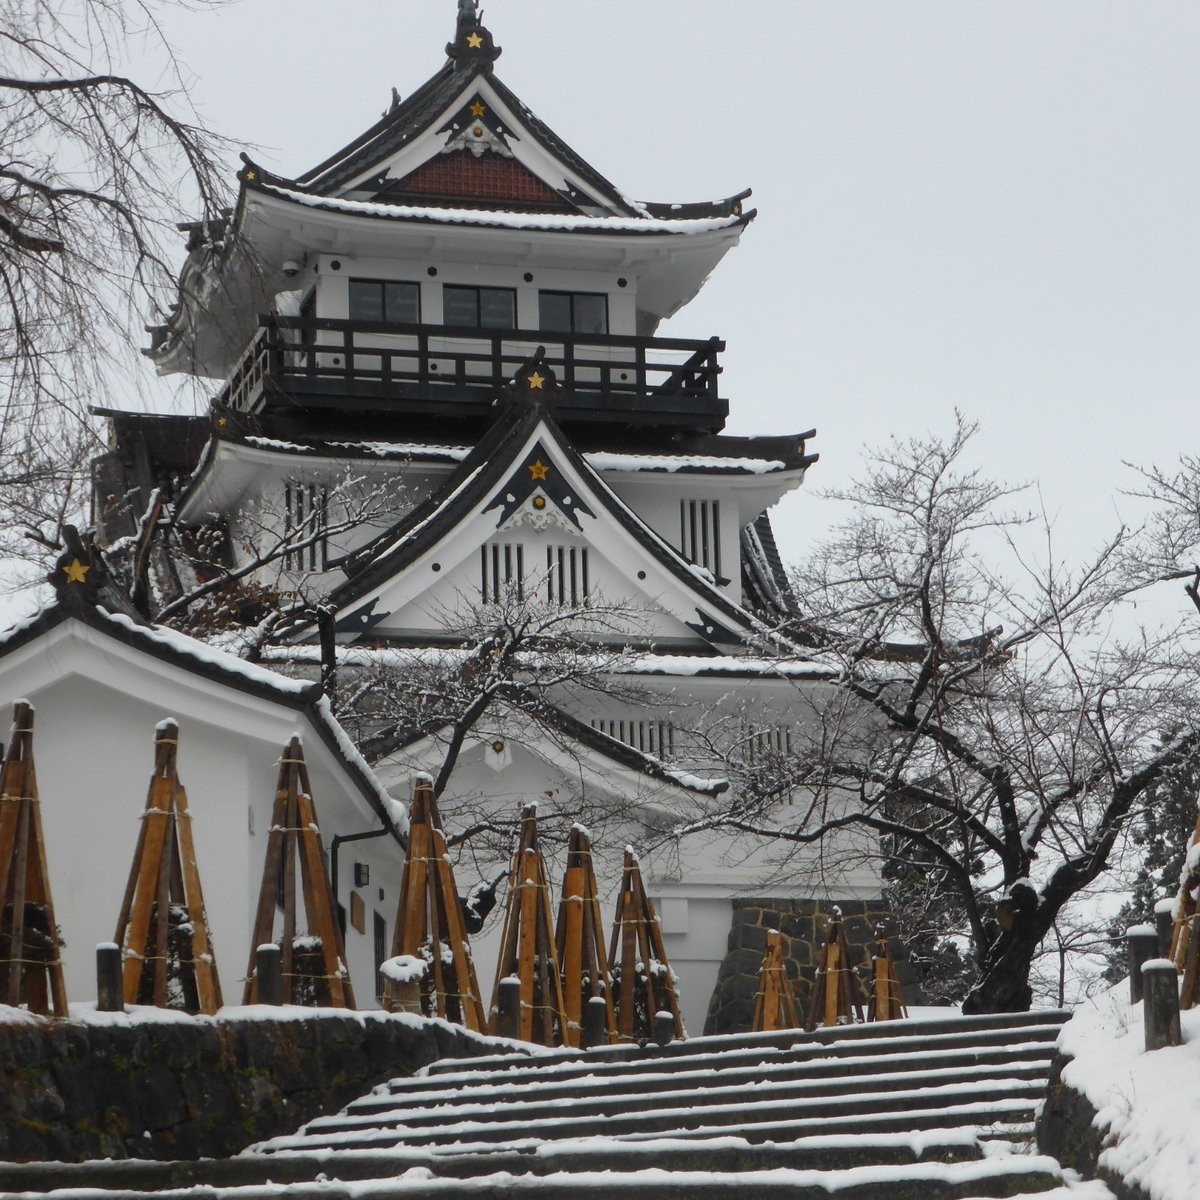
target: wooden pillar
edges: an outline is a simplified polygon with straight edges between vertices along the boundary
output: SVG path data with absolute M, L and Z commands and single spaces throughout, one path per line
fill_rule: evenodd
M 345 954 L 300 738 L 294 734 L 282 754 L 268 840 L 256 919 L 250 949 L 243 1004 L 258 1003 L 257 956 L 259 947 L 273 941 L 280 946 L 284 1002 L 354 1008 L 353 990 L 345 964 Z M 306 934 L 298 936 L 298 900 L 302 900 Z M 281 935 L 275 932 L 277 901 L 282 898 Z M 297 896 L 297 859 L 300 873 L 300 897 Z
M 767 933 L 767 940 L 759 975 L 759 987 L 756 995 L 751 1032 L 762 1032 L 800 1028 L 801 1024 L 793 987 L 787 974 L 782 951 L 782 939 L 778 930 L 771 929 Z
M 521 831 L 511 873 L 492 1006 L 493 1032 L 499 1031 L 501 986 L 510 977 L 520 980 L 519 1038 L 549 1047 L 566 1043 L 568 1023 L 564 1007 L 562 984 L 551 912 L 551 895 L 545 865 L 538 842 L 535 804 L 523 808 Z
M 597 999 L 605 1015 L 605 1027 L 602 1035 L 593 1027 L 588 1045 L 608 1044 L 616 1033 L 610 971 L 604 944 L 602 921 L 589 835 L 584 826 L 574 825 L 569 836 L 566 865 L 557 920 L 555 942 L 561 971 L 563 1001 L 566 1017 L 564 1044 L 577 1048 L 583 1044 L 583 1028 L 590 1005 Z
M 686 1036 L 679 1010 L 675 976 L 669 965 L 657 916 L 644 887 L 636 854 L 627 845 L 622 881 L 609 948 L 609 961 L 612 968 L 617 1038 L 620 1042 L 644 1042 L 653 1038 L 655 1017 L 661 1011 L 670 1012 L 674 1020 L 676 1039 L 683 1040 Z
M 177 772 L 178 725 L 166 720 L 156 728 L 154 767 L 145 808 L 141 815 L 137 844 L 114 938 L 123 954 L 123 997 L 126 1004 L 147 1004 L 213 1015 L 223 1003 L 197 865 L 186 793 Z
M 68 1009 L 57 928 L 49 881 L 33 752 L 34 709 L 26 700 L 15 702 L 8 749 L 0 770 L 0 1002 L 16 1007 L 25 1004 L 34 1013 L 66 1017 Z
M 403 870 L 391 957 L 411 956 L 429 964 L 420 981 L 422 1009 L 427 1016 L 435 1016 L 483 1033 L 487 1025 L 456 887 L 430 777 L 419 776 L 413 789 L 408 850 Z M 392 979 L 386 979 L 384 1003 L 389 1012 L 399 1009 L 405 1003 Z
M 821 964 L 818 968 L 806 1029 L 813 1030 L 820 1024 L 827 1027 L 864 1021 L 860 996 L 861 985 L 851 966 L 849 948 L 842 923 L 841 910 L 835 907 L 830 922 L 826 943 L 821 954 Z

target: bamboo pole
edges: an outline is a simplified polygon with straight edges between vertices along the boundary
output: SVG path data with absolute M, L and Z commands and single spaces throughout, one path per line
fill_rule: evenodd
M 492 1031 L 497 1033 L 501 982 L 514 976 L 520 983 L 519 1037 L 546 1046 L 571 1044 L 554 929 L 552 924 L 550 887 L 537 836 L 536 804 L 529 804 L 523 807 L 520 838 L 513 861 L 491 1009 Z
M 243 1004 L 257 1003 L 257 947 L 275 941 L 276 901 L 282 897 L 280 940 L 284 1003 L 305 1003 L 355 1008 L 353 990 L 345 964 L 345 955 L 308 775 L 300 737 L 294 734 L 282 753 L 243 997 Z M 297 961 L 297 858 L 300 872 L 300 898 L 303 902 L 306 933 L 301 955 Z M 320 968 L 315 975 L 312 970 L 319 958 Z M 306 994 L 308 984 L 313 985 L 311 994 Z
M 17 700 L 14 705 L 8 749 L 0 770 L 0 1001 L 15 1007 L 23 1003 L 33 1012 L 61 1017 L 69 1015 L 55 916 L 50 887 L 33 752 L 34 709 L 26 700 Z
M 403 870 L 391 955 L 421 958 L 431 967 L 421 977 L 420 994 L 423 1013 L 463 1025 L 476 1032 L 486 1032 L 487 1023 L 436 802 L 429 777 L 422 775 L 415 782 L 411 807 L 408 851 Z M 394 1012 L 400 1003 L 397 985 L 385 979 L 384 1007 Z
M 768 930 L 765 950 L 759 976 L 759 987 L 756 996 L 751 1028 L 752 1033 L 802 1028 L 793 987 L 784 963 L 781 936 L 778 930 Z
M 212 1015 L 223 1005 L 197 863 L 186 793 L 179 779 L 177 767 L 178 727 L 174 721 L 165 721 L 156 729 L 154 766 L 145 807 L 141 815 L 137 844 L 113 940 L 122 948 L 124 1002 L 168 1007 L 171 982 L 176 983 L 184 1010 Z M 153 978 L 147 982 L 144 969 L 149 962 Z
M 564 1044 L 577 1048 L 582 1042 L 584 1017 L 589 1001 L 597 997 L 604 1002 L 606 1018 L 606 1042 L 611 1042 L 616 1030 L 609 963 L 604 944 L 602 921 L 589 834 L 583 826 L 575 824 L 569 835 L 566 865 L 556 928 L 555 943 L 561 969 L 563 1000 L 566 1017 Z
M 614 997 L 617 1040 L 622 1042 L 645 1041 L 653 1037 L 655 1017 L 660 1010 L 671 1014 L 676 1038 L 682 1040 L 686 1035 L 679 1009 L 675 976 L 669 965 L 658 918 L 644 887 L 638 859 L 631 846 L 626 846 L 623 875 L 609 947 L 609 962 L 614 965 Z

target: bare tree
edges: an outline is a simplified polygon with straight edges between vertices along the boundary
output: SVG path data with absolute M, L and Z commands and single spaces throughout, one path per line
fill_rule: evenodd
M 852 828 L 872 833 L 882 860 L 943 898 L 934 908 L 971 951 L 976 979 L 964 1006 L 970 1011 L 1012 1011 L 1030 1006 L 1030 964 L 1070 900 L 1102 877 L 1142 796 L 1194 759 L 1200 747 L 1197 663 L 1176 630 L 1118 632 L 1130 533 L 1120 529 L 1085 566 L 1071 570 L 1058 561 L 1046 524 L 1012 510 L 1017 494 L 965 467 L 974 427 L 960 419 L 952 437 L 893 441 L 870 456 L 864 477 L 833 498 L 854 505 L 851 516 L 812 557 L 794 585 L 808 609 L 795 633 L 838 670 L 825 704 L 800 722 L 787 775 L 767 790 L 734 782 L 730 803 L 702 827 L 744 831 L 802 848 Z M 782 808 L 776 803 L 780 789 L 805 794 L 806 803 Z
M 1130 493 L 1152 503 L 1151 517 L 1141 535 L 1133 544 L 1126 558 L 1130 587 L 1136 590 L 1157 582 L 1184 580 L 1184 589 L 1193 606 L 1200 612 L 1200 455 L 1181 455 L 1175 470 L 1168 470 L 1157 467 L 1136 468 L 1142 483 Z
M 218 160 L 223 144 L 201 126 L 189 105 L 178 62 L 156 19 L 164 5 L 203 8 L 224 0 L 0 0 L 0 322 L 0 506 L 7 509 L 6 531 L 32 530 L 40 541 L 55 544 L 63 506 L 73 507 L 78 497 L 82 446 L 91 436 L 86 406 L 101 401 L 119 378 L 127 389 L 136 348 L 132 332 L 147 315 L 165 313 L 174 301 L 176 223 L 199 210 L 205 223 L 219 219 L 225 199 Z M 151 42 L 171 81 L 165 88 L 150 88 L 124 73 L 122 56 Z M 9 535 L 3 550 L 18 554 L 22 547 Z

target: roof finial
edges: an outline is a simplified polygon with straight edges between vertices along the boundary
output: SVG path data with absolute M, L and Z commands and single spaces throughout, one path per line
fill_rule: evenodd
M 469 25 L 474 25 L 478 23 L 477 0 L 458 0 L 458 25 L 459 29 Z

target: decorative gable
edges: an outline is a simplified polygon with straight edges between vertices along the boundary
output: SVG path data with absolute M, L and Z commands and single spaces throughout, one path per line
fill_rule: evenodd
M 434 157 L 400 180 L 388 183 L 379 193 L 379 198 L 391 201 L 412 198 L 486 204 L 495 207 L 557 209 L 567 212 L 575 211 L 575 206 L 568 202 L 525 166 L 510 156 L 505 157 L 493 146 L 472 144 Z
M 540 439 L 506 482 L 506 486 L 483 511 L 488 514 L 498 509 L 497 529 L 509 524 L 528 523 L 536 529 L 554 523 L 576 533 L 582 529 L 579 513 L 595 519 L 595 514 L 580 497 Z

